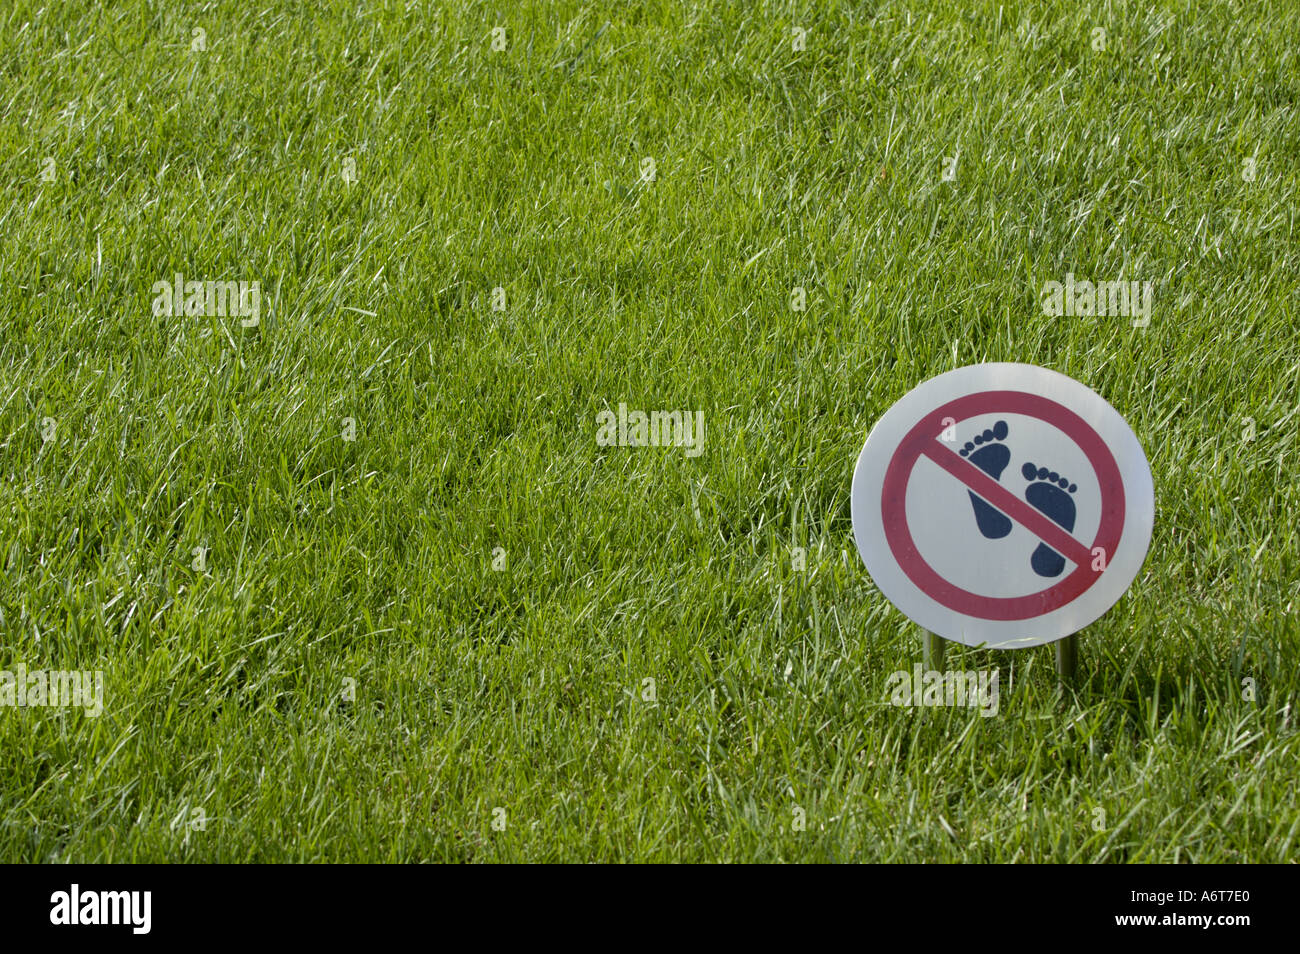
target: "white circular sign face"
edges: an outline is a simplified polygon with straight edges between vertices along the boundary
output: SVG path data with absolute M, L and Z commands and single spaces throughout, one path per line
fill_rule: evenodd
M 870 431 L 854 471 L 851 502 L 855 541 L 874 583 L 895 606 L 926 630 L 966 645 L 1011 648 L 1035 646 L 1072 634 L 1102 616 L 1132 584 L 1148 551 L 1154 518 L 1153 480 L 1143 450 L 1128 424 L 1102 397 L 1073 379 L 1045 368 L 1013 363 L 992 363 L 958 368 L 922 383 L 895 403 Z

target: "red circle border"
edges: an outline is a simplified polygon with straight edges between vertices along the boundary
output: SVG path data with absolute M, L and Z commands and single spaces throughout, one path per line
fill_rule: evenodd
M 1060 404 L 1042 396 L 1018 391 L 986 391 L 960 397 L 932 411 L 907 433 L 892 456 L 882 484 L 881 511 L 886 540 L 899 567 L 922 592 L 945 607 L 968 616 L 995 621 L 1017 621 L 1042 616 L 1075 600 L 1103 575 L 1089 566 L 1077 566 L 1069 576 L 1046 590 L 1020 597 L 989 597 L 970 592 L 944 579 L 924 560 L 916 546 L 906 520 L 906 488 L 922 449 L 946 430 L 945 418 L 960 422 L 982 413 L 1014 413 L 1035 417 L 1061 430 L 1080 447 L 1095 471 L 1101 488 L 1102 510 L 1097 535 L 1090 549 L 1102 548 L 1108 562 L 1112 558 L 1124 530 L 1125 498 L 1122 476 L 1112 453 L 1100 436 L 1082 417 Z

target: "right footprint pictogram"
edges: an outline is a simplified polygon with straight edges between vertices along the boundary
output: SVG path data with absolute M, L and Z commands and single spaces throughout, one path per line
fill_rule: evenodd
M 1031 482 L 1025 491 L 1025 500 L 1068 532 L 1073 530 L 1077 512 L 1074 500 L 1070 495 L 1077 491 L 1077 486 L 1055 472 L 1043 467 L 1036 467 L 1027 461 L 1022 468 L 1022 475 Z M 1040 543 L 1031 556 L 1031 566 L 1036 573 L 1045 577 L 1054 577 L 1063 573 L 1067 560 L 1045 543 Z

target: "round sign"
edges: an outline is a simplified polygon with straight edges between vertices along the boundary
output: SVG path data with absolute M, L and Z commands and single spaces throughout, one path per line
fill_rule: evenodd
M 1030 365 L 995 363 L 962 367 L 924 382 L 894 404 L 871 430 L 855 467 L 851 502 L 855 541 L 874 582 L 892 603 L 926 630 L 967 645 L 1009 648 L 1038 645 L 1070 635 L 1102 616 L 1132 584 L 1148 551 L 1154 516 L 1153 481 L 1142 447 L 1124 419 L 1099 395 L 1063 374 Z

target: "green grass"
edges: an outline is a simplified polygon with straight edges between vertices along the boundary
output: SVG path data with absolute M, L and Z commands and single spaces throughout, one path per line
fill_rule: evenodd
M 1052 4 L 632 4 L 120 3 L 16 2 L 0 22 L 0 668 L 103 669 L 105 713 L 0 708 L 0 860 L 1296 861 L 1298 756 L 1297 315 L 1300 5 Z M 915 383 L 958 365 L 1000 359 L 1042 364 L 1087 383 L 1126 416 L 1150 456 L 1158 506 L 1150 556 L 1129 595 L 1083 634 L 1078 690 L 1058 696 L 1050 650 L 951 653 L 956 665 L 1001 668 L 1000 715 L 890 707 L 886 679 L 921 658 L 916 629 L 873 588 L 852 545 L 851 469 L 871 423 Z M 1044 316 L 1038 290 L 1066 275 L 1154 282 L 1152 322 Z M 704 411 L 706 451 L 596 446 L 596 413 L 619 404 Z M 262 320 L 152 315 L 153 283 L 174 275 L 261 282 Z

